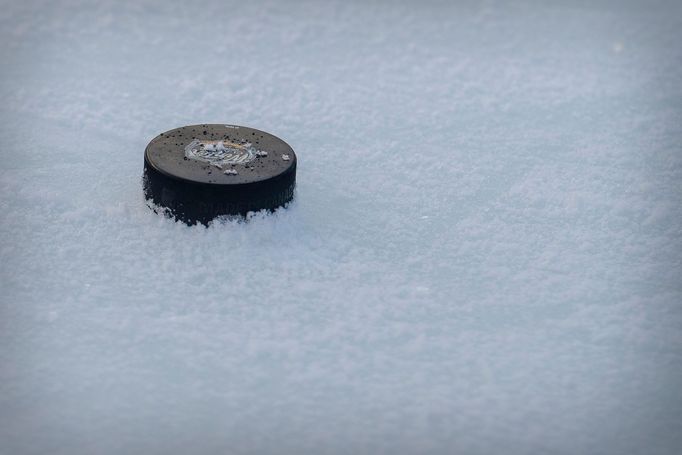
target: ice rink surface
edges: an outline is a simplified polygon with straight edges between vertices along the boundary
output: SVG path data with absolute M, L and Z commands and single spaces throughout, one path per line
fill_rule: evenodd
M 0 9 L 0 451 L 4 454 L 562 454 L 679 454 L 682 446 L 682 2 L 338 2 L 36 1 L 3 0 Z M 175 127 L 203 122 L 247 125 L 276 134 L 294 147 L 299 159 L 296 202 L 276 215 L 190 228 L 155 215 L 144 204 L 141 187 L 143 149 L 156 134 Z

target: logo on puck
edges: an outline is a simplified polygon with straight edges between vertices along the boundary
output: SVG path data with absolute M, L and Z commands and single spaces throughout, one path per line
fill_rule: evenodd
M 195 139 L 185 147 L 185 156 L 190 159 L 206 162 L 213 165 L 219 166 L 231 164 L 244 164 L 250 162 L 257 156 L 258 152 L 250 143 L 240 143 L 224 140 L 201 140 Z

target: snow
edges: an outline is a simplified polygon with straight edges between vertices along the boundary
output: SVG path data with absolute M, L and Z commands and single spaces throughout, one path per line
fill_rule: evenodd
M 678 2 L 469 2 L 157 1 L 113 2 L 5 0 L 0 9 L 0 140 L 0 454 L 247 453 L 677 454 L 682 446 L 682 127 L 682 5 Z M 219 122 L 253 127 L 276 134 L 293 147 L 299 159 L 296 198 L 287 210 L 216 222 L 210 228 L 188 227 L 153 213 L 143 202 L 141 183 L 143 148 L 157 134 L 182 125 Z

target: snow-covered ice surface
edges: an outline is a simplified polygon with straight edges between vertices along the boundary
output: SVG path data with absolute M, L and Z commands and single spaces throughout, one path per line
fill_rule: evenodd
M 0 6 L 0 454 L 246 453 L 676 454 L 682 447 L 682 6 L 681 2 L 455 2 L 157 2 L 4 0 Z M 144 204 L 140 182 L 144 146 L 158 133 L 181 125 L 205 122 L 243 124 L 274 133 L 293 145 L 299 159 L 297 198 L 288 210 L 250 220 L 190 228 L 155 215 Z

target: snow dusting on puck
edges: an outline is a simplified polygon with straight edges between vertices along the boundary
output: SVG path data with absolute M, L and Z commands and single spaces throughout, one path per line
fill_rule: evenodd
M 296 155 L 290 146 L 276 136 L 251 128 L 220 124 L 205 124 L 181 127 L 161 134 L 148 143 L 144 156 L 144 174 L 143 183 L 144 193 L 152 208 L 162 210 L 167 214 L 190 225 L 198 223 L 207 224 L 216 217 L 223 215 L 245 215 L 250 211 L 272 210 L 284 205 L 293 198 L 296 172 Z

